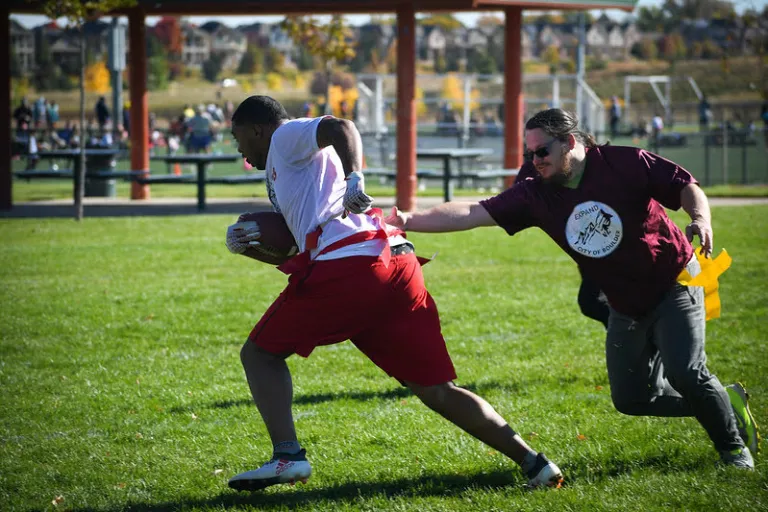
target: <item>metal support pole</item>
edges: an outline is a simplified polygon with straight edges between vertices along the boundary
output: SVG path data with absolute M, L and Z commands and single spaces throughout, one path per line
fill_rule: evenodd
M 586 31 L 585 29 L 586 17 L 584 12 L 579 12 L 578 23 L 579 23 L 578 34 L 579 42 L 577 50 L 577 67 L 576 72 L 577 76 L 576 87 L 576 107 L 575 111 L 582 123 L 584 121 L 583 116 L 583 92 L 582 85 L 585 75 L 585 60 L 586 38 Z M 591 125 L 595 123 L 590 123 Z

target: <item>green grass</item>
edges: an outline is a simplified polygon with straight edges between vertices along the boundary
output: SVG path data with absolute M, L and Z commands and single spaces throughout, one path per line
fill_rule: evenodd
M 237 494 L 226 488 L 227 477 L 263 462 L 270 448 L 264 427 L 251 401 L 239 359 L 240 347 L 250 329 L 284 285 L 285 277 L 273 268 L 228 254 L 222 237 L 230 216 L 207 215 L 187 217 L 52 219 L 0 220 L 0 287 L 0 509 L 17 511 L 326 510 L 550 510 L 765 510 L 768 505 L 768 468 L 760 457 L 755 473 L 715 467 L 717 456 L 702 428 L 692 418 L 643 418 L 622 416 L 612 408 L 604 361 L 602 326 L 581 316 L 575 303 L 579 276 L 574 264 L 536 229 L 509 239 L 497 228 L 450 235 L 411 235 L 422 255 L 440 254 L 425 270 L 426 281 L 440 308 L 444 332 L 461 384 L 472 388 L 488 399 L 532 445 L 555 459 L 566 474 L 567 486 L 557 491 L 525 492 L 523 475 L 512 463 L 442 420 L 346 343 L 317 349 L 309 359 L 289 358 L 295 386 L 295 413 L 300 440 L 308 448 L 315 473 L 308 486 L 274 488 L 255 494 Z M 724 315 L 708 325 L 709 368 L 725 383 L 745 380 L 753 396 L 752 411 L 761 424 L 768 422 L 768 315 L 767 206 L 714 208 L 715 241 L 732 255 L 734 263 L 720 281 Z

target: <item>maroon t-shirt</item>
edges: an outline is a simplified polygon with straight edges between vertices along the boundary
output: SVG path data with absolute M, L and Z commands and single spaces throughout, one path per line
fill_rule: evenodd
M 686 185 L 697 182 L 689 172 L 672 162 L 652 153 L 633 147 L 601 146 L 588 149 L 585 170 L 577 189 L 543 183 L 530 161 L 524 164 L 515 184 L 500 194 L 481 202 L 499 226 L 512 235 L 528 227 L 539 227 L 576 261 L 586 276 L 600 287 L 616 311 L 638 319 L 658 304 L 692 256 L 694 250 L 683 233 L 666 214 L 664 207 L 679 210 L 681 191 Z

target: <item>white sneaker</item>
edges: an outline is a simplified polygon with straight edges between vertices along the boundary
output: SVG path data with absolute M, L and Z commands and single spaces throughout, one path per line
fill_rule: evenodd
M 306 450 L 302 449 L 297 454 L 275 453 L 272 459 L 257 469 L 245 472 L 232 477 L 228 483 L 229 487 L 239 491 L 253 491 L 262 489 L 275 484 L 288 483 L 293 485 L 298 481 L 306 483 L 311 474 L 311 467 L 306 458 Z
M 543 453 L 538 453 L 535 466 L 527 473 L 529 480 L 527 487 L 531 489 L 537 488 L 543 486 L 556 488 L 560 488 L 564 480 L 560 469 L 553 463 L 549 461 Z

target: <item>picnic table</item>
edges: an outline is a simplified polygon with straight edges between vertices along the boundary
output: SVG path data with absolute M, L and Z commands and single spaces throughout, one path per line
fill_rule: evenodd
M 85 148 L 86 165 L 85 186 L 85 196 L 92 197 L 113 197 L 115 193 L 115 179 L 118 175 L 112 175 L 116 164 L 117 156 L 121 153 L 121 149 L 101 148 Z M 81 158 L 80 148 L 39 151 L 36 156 L 42 160 L 70 160 L 70 167 L 74 181 L 75 191 L 79 185 L 79 173 Z M 65 169 L 62 174 L 67 174 Z
M 494 150 L 490 148 L 454 148 L 416 148 L 416 155 L 417 159 L 430 160 L 443 160 L 443 172 L 444 200 L 447 202 L 451 201 L 453 194 L 453 187 L 451 169 L 451 162 L 456 160 L 460 162 L 469 159 L 478 159 L 484 156 L 488 156 L 493 154 Z
M 207 181 L 206 177 L 208 168 L 212 163 L 227 162 L 236 162 L 244 158 L 239 154 L 204 154 L 167 155 L 159 155 L 151 157 L 152 160 L 164 161 L 170 164 L 178 163 L 181 164 L 195 164 L 197 169 L 197 174 L 196 178 L 197 188 L 198 210 L 203 211 L 206 207 L 206 193 L 205 189 Z M 155 179 L 150 177 L 136 179 L 141 183 L 150 183 L 167 182 L 172 179 L 175 182 L 190 182 L 189 176 L 162 176 Z

